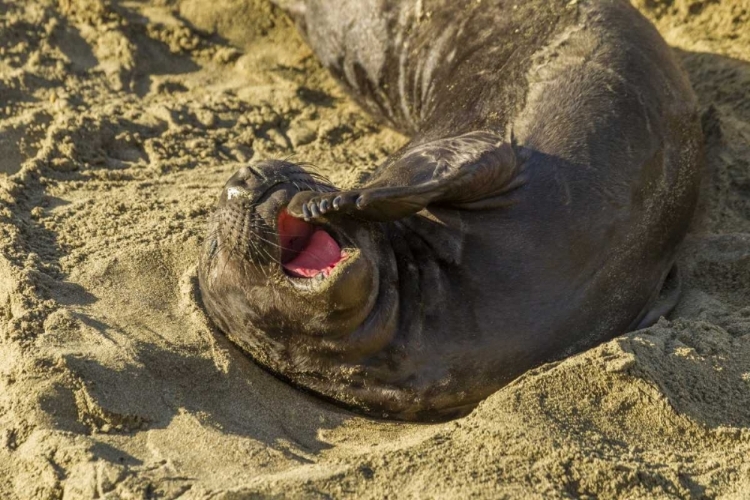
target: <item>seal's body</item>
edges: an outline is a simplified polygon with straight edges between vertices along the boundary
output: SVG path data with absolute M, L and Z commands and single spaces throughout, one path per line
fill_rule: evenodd
M 405 419 L 432 419 L 456 416 L 533 366 L 580 351 L 624 332 L 650 324 L 675 306 L 678 290 L 669 284 L 677 246 L 684 236 L 696 204 L 702 139 L 694 95 L 665 43 L 651 25 L 624 0 L 579 1 L 433 0 L 293 0 L 282 2 L 319 58 L 361 105 L 390 126 L 413 137 L 410 143 L 392 156 L 358 189 L 343 192 L 293 164 L 271 160 L 243 168 L 228 182 L 212 220 L 200 266 L 200 283 L 207 311 L 222 330 L 266 368 L 296 384 L 370 414 Z

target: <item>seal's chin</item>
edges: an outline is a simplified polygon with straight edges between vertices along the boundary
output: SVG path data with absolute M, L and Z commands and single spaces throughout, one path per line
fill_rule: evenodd
M 327 278 L 339 264 L 347 259 L 348 255 L 330 233 L 323 228 L 293 217 L 283 208 L 279 213 L 277 225 L 281 250 L 281 264 L 284 271 L 287 275 L 296 278 Z

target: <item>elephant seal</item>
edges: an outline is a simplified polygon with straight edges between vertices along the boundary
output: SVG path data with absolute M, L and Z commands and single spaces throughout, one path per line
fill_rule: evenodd
M 402 0 L 295 0 L 283 2 L 319 59 L 365 109 L 412 140 L 383 163 L 360 187 L 343 192 L 319 176 L 287 161 L 262 161 L 241 168 L 227 183 L 211 218 L 198 272 L 204 305 L 215 324 L 263 367 L 296 385 L 369 415 L 408 420 L 441 420 L 465 414 L 481 400 L 534 366 L 586 349 L 622 333 L 650 324 L 672 309 L 680 292 L 672 264 L 696 206 L 703 141 L 694 95 L 671 52 L 653 26 L 624 0 Z

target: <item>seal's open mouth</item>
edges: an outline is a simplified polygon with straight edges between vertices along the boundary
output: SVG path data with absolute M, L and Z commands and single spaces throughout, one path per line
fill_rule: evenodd
M 292 217 L 286 210 L 281 210 L 278 219 L 278 232 L 282 249 L 281 254 L 281 264 L 286 273 L 294 277 L 305 278 L 312 278 L 322 273 L 326 278 L 338 264 L 347 257 L 339 245 L 327 231 L 320 227 Z

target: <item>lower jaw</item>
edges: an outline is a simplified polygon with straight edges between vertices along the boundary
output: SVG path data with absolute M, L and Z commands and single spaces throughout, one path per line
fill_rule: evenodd
M 336 362 L 354 363 L 361 362 L 388 347 L 394 340 L 398 331 L 399 308 L 398 303 L 398 292 L 394 289 L 386 289 L 376 286 L 366 305 L 360 309 L 364 314 L 341 317 L 336 322 L 335 315 L 326 319 L 325 334 L 310 339 L 309 346 L 315 351 L 326 356 L 335 355 Z
M 349 267 L 356 266 L 357 261 L 360 257 L 360 251 L 354 248 L 343 248 L 342 253 L 347 255 L 332 268 L 328 272 L 323 271 L 312 277 L 307 277 L 295 276 L 282 267 L 281 272 L 292 285 L 298 290 L 304 292 L 321 293 L 325 288 L 335 286 L 337 282 L 341 280 Z

